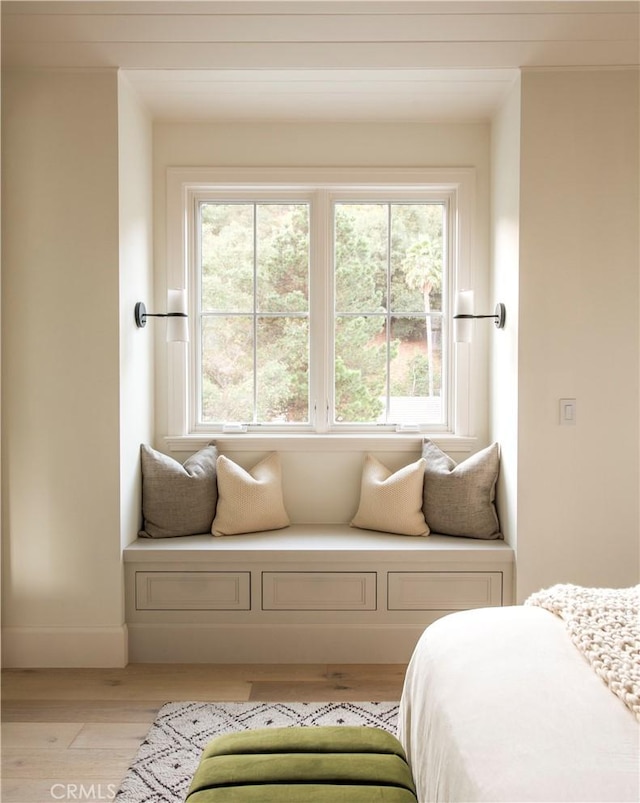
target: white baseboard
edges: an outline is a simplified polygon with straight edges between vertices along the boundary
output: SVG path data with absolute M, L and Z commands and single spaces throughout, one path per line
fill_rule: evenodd
M 420 636 L 424 630 L 425 625 L 293 625 L 274 625 L 268 624 L 254 625 L 180 624 L 129 624 L 129 658 L 132 663 L 407 663 Z
M 128 660 L 128 634 L 126 624 L 114 627 L 5 627 L 2 631 L 2 668 L 114 668 L 127 666 Z

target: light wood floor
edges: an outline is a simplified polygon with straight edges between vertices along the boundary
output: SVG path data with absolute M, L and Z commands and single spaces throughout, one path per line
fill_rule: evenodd
M 7 803 L 51 803 L 81 800 L 93 802 L 111 800 L 160 706 L 168 701 L 370 701 L 399 700 L 406 667 L 402 665 L 306 665 L 130 665 L 124 669 L 98 669 L 6 670 L 2 671 L 2 802 Z

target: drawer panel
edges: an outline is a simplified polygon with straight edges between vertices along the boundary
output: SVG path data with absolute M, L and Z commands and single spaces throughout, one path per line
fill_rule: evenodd
M 250 572 L 136 572 L 136 610 L 250 610 Z
M 358 610 L 367 611 L 376 610 L 376 572 L 262 572 L 262 596 L 263 610 L 342 610 L 349 611 Z
M 502 602 L 502 572 L 388 572 L 388 610 L 462 610 L 479 607 L 500 606 Z

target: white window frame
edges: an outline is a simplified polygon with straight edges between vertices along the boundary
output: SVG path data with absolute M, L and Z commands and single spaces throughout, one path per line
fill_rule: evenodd
M 453 438 L 471 441 L 470 348 L 468 344 L 454 344 L 452 318 L 455 295 L 461 289 L 473 289 L 471 262 L 475 189 L 475 169 L 469 168 L 168 168 L 167 173 L 167 288 L 187 288 L 190 309 L 195 309 L 195 291 L 189 279 L 189 266 L 194 262 L 196 242 L 194 205 L 211 191 L 224 191 L 228 197 L 253 191 L 256 201 L 265 197 L 265 189 L 274 192 L 322 195 L 325 203 L 350 199 L 369 201 L 377 195 L 383 200 L 393 200 L 392 194 L 424 201 L 425 193 L 448 198 L 449 242 L 452 270 L 445 313 L 447 327 L 449 387 L 447 416 L 450 425 L 446 429 L 422 427 L 418 436 L 435 435 L 435 440 L 445 442 Z M 222 429 L 197 425 L 195 397 L 197 385 L 195 376 L 194 315 L 190 317 L 191 341 L 188 347 L 181 343 L 167 343 L 168 444 L 171 449 L 192 448 L 222 434 Z M 293 436 L 345 438 L 361 435 L 366 441 L 387 439 L 396 434 L 395 428 L 363 425 L 331 426 L 322 408 L 319 417 L 308 425 L 288 425 L 285 429 L 261 425 L 258 437 L 253 431 L 236 437 L 252 441 Z M 314 345 L 319 339 L 326 355 L 330 354 L 332 338 L 329 323 L 331 308 L 331 281 L 327 270 L 310 276 L 312 342 L 310 358 L 312 364 L 319 359 Z M 311 372 L 315 377 L 310 392 L 318 408 L 331 404 L 330 367 L 325 363 L 322 370 Z M 312 244 L 311 264 L 331 264 L 330 254 L 323 253 L 331 238 L 323 235 Z

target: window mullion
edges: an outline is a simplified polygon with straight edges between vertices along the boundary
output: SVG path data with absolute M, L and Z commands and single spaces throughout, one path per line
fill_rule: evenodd
M 257 244 L 258 205 L 254 203 L 253 206 L 253 418 L 253 423 L 258 422 L 258 349 L 257 345 L 258 335 L 258 326 L 257 319 L 258 303 L 257 284 L 258 280 L 257 265 L 257 254 L 258 242 Z
M 391 232 L 392 219 L 391 215 L 392 205 L 387 203 L 387 262 L 386 279 L 387 287 L 386 332 L 386 399 L 385 404 L 386 410 L 385 423 L 389 424 L 389 417 L 391 394 L 391 372 L 390 355 L 391 333 Z
M 332 407 L 331 379 L 332 375 L 332 334 L 333 320 L 331 283 L 331 271 L 333 266 L 330 203 L 329 193 L 325 190 L 320 189 L 314 194 L 311 206 L 310 225 L 311 232 L 310 243 L 310 405 L 311 422 L 317 432 L 328 432 L 330 424 L 329 412 Z

